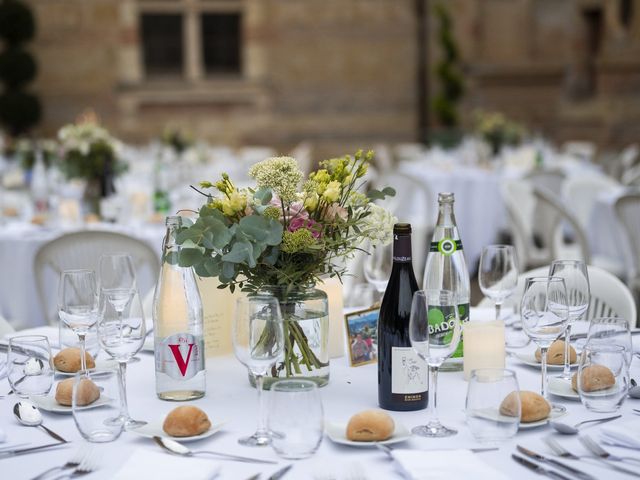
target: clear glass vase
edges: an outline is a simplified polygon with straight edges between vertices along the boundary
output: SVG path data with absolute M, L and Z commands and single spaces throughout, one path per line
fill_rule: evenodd
M 270 294 L 278 298 L 283 319 L 283 327 L 285 339 L 285 349 L 284 360 L 276 364 L 272 369 L 269 376 L 265 378 L 265 387 L 269 388 L 271 384 L 280 379 L 287 378 L 302 378 L 314 381 L 320 388 L 329 382 L 329 326 L 328 301 L 326 293 L 313 287 L 300 287 L 289 290 L 286 286 L 269 286 L 262 289 L 260 293 Z

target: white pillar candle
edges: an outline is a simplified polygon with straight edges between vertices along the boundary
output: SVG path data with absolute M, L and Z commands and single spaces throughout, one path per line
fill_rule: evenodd
M 505 368 L 505 331 L 504 322 L 500 320 L 486 321 L 474 320 L 468 322 L 463 325 L 463 336 L 464 340 L 463 347 L 464 369 L 464 376 L 465 380 L 469 380 L 472 370 L 483 368 Z
M 323 278 L 323 283 L 318 284 L 317 288 L 323 291 L 327 294 L 329 307 L 329 352 L 330 358 L 336 358 L 344 356 L 344 342 L 345 344 L 344 329 L 343 296 L 342 285 L 337 277 L 330 278 Z

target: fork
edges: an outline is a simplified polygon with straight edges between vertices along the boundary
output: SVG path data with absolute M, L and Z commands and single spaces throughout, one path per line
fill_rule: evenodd
M 73 478 L 94 472 L 99 468 L 98 461 L 96 457 L 96 453 L 94 450 L 90 450 L 88 454 L 84 457 L 78 466 L 73 470 L 56 478 L 55 480 L 69 479 Z
M 570 452 L 554 439 L 550 437 L 544 437 L 543 440 L 557 456 L 568 459 L 575 460 L 588 459 L 594 460 L 613 469 L 636 477 L 640 477 L 639 473 L 624 468 L 603 458 L 590 456 L 579 456 Z
M 31 480 L 39 480 L 45 477 L 49 474 L 57 470 L 63 471 L 68 469 L 73 468 L 79 467 L 85 457 L 91 453 L 90 447 L 85 446 L 80 449 L 74 453 L 74 454 L 64 465 L 58 466 L 53 467 L 32 478 Z
M 580 442 L 590 451 L 595 455 L 606 460 L 625 462 L 635 462 L 640 463 L 640 459 L 634 457 L 624 456 L 617 456 L 609 452 L 603 448 L 595 441 L 587 435 L 579 436 Z

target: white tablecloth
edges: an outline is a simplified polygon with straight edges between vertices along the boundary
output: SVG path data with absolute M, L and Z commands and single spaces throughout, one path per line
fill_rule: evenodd
M 210 359 L 207 363 L 207 396 L 193 403 L 206 411 L 213 422 L 228 421 L 222 431 L 207 439 L 188 444 L 195 449 L 210 449 L 230 453 L 279 460 L 279 466 L 275 468 L 231 462 L 222 462 L 221 479 L 243 480 L 258 472 L 269 473 L 292 462 L 279 459 L 271 449 L 243 447 L 236 442 L 239 437 L 253 432 L 256 424 L 256 392 L 249 387 L 245 369 L 232 357 Z M 330 384 L 321 390 L 326 420 L 346 422 L 351 415 L 364 409 L 377 407 L 376 364 L 349 368 L 345 358 L 332 360 Z M 342 472 L 336 479 L 351 478 L 343 475 L 357 464 L 366 467 L 368 480 L 402 478 L 386 455 L 374 448 L 357 448 L 338 445 L 325 437 L 318 452 L 311 458 L 294 462 L 294 467 L 283 479 L 317 479 L 331 470 Z M 464 405 L 467 385 L 461 373 L 441 373 L 439 380 L 439 409 L 443 423 L 458 428 L 459 435 L 445 439 L 430 439 L 415 437 L 397 446 L 414 449 L 444 449 L 477 446 L 464 422 Z M 0 460 L 1 478 L 14 479 L 29 478 L 52 466 L 64 463 L 84 443 L 70 415 L 57 415 L 44 412 L 45 424 L 74 443 L 63 449 Z M 544 426 L 539 428 L 519 432 L 515 439 L 507 442 L 497 451 L 476 454 L 510 478 L 534 479 L 539 477 L 510 459 L 517 443 L 543 454 L 552 455 L 542 440 L 543 435 L 552 435 L 563 445 L 581 455 L 588 455 L 575 437 L 561 436 Z M 129 407 L 132 417 L 147 420 L 160 419 L 178 404 L 158 400 L 156 396 L 152 354 L 140 353 L 142 361 L 128 366 Z M 152 440 L 125 431 L 117 441 L 96 446 L 102 453 L 102 468 L 84 479 L 110 479 L 133 451 L 139 448 L 159 450 Z M 12 395 L 0 400 L 0 424 L 6 432 L 11 443 L 27 442 L 36 445 L 52 441 L 42 430 L 22 426 L 14 419 L 11 411 L 16 398 Z M 516 371 L 521 389 L 538 390 L 540 376 L 536 370 L 522 365 L 509 358 L 508 365 Z M 570 423 L 607 415 L 588 413 L 580 403 L 554 398 L 559 403 L 566 405 L 569 413 L 563 419 Z M 628 478 L 588 461 L 568 462 L 574 466 L 589 472 L 597 478 Z M 390 412 L 396 420 L 411 428 L 425 421 L 426 411 L 412 412 Z M 640 419 L 630 411 L 640 405 L 638 400 L 628 399 L 622 408 L 623 418 L 610 424 Z M 640 375 L 638 360 L 633 360 L 632 377 Z M 640 456 L 640 452 L 611 449 L 625 455 Z M 8 390 L 8 384 L 4 379 L 0 384 L 0 395 Z M 600 426 L 588 429 L 589 434 L 596 435 Z
M 2 265 L 2 274 L 0 274 L 0 315 L 7 319 L 17 328 L 23 328 L 46 324 L 45 318 L 37 298 L 36 282 L 33 273 L 33 263 L 38 250 L 41 246 L 63 234 L 73 231 L 32 225 L 28 223 L 7 223 L 0 231 L 0 265 Z M 157 252 L 160 259 L 162 237 L 165 230 L 162 225 L 145 225 L 137 228 L 120 226 L 109 224 L 97 224 L 86 227 L 89 229 L 114 231 L 131 235 L 146 241 Z

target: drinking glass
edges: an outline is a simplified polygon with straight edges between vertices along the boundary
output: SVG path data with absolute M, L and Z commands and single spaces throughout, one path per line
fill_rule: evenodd
M 323 435 L 323 409 L 320 394 L 316 384 L 310 380 L 290 379 L 276 382 L 271 386 L 269 407 L 268 429 L 271 435 L 271 444 L 276 453 L 283 458 L 292 459 L 300 459 L 309 457 L 317 451 L 321 443 Z
M 593 318 L 590 323 L 587 335 L 586 345 L 593 344 L 598 344 L 621 345 L 625 350 L 625 359 L 627 363 L 627 367 L 630 367 L 633 354 L 633 348 L 629 322 L 623 318 L 617 317 L 601 317 L 597 318 Z
M 105 297 L 115 310 L 120 317 L 130 301 L 136 290 L 136 281 L 135 272 L 132 259 L 130 255 L 123 253 L 113 253 L 115 254 L 102 255 L 99 262 L 100 286 L 101 292 L 105 294 Z
M 376 288 L 379 298 L 383 295 L 390 277 L 393 264 L 392 244 L 384 246 L 379 246 L 372 248 L 365 261 L 364 268 L 364 275 L 367 281 Z
M 628 364 L 626 358 L 625 347 L 618 345 L 597 343 L 586 345 L 581 354 L 577 380 L 578 392 L 582 403 L 589 410 L 596 412 L 611 412 L 619 410 L 627 395 L 630 381 Z M 609 370 L 612 375 L 614 381 L 612 385 L 605 385 L 604 388 L 594 389 L 590 378 L 594 373 L 595 368 L 599 370 L 598 375 L 602 378 L 603 367 Z
M 85 340 L 87 333 L 97 320 L 98 297 L 96 287 L 96 280 L 94 272 L 90 270 L 67 270 L 62 272 L 59 286 L 58 299 L 58 308 L 59 318 L 74 331 L 80 340 L 81 358 L 81 372 L 86 371 L 85 349 L 86 350 Z
M 541 352 L 542 376 L 541 394 L 548 402 L 547 381 L 547 351 L 550 346 L 566 329 L 569 319 L 569 309 L 567 303 L 566 289 L 564 279 L 557 277 L 530 277 L 525 280 L 524 293 L 521 302 L 521 315 L 523 328 L 532 341 L 537 344 Z M 554 412 L 562 412 L 566 410 L 563 406 L 550 403 Z
M 461 335 L 461 328 L 456 297 L 451 291 L 443 290 L 419 290 L 414 293 L 410 317 L 409 333 L 412 347 L 419 357 L 423 359 L 429 367 L 430 377 L 428 396 L 428 421 L 426 425 L 414 427 L 411 431 L 417 435 L 429 437 L 442 437 L 454 435 L 458 432 L 441 424 L 437 414 L 437 379 L 438 369 L 446 359 L 456 351 Z
M 101 289 L 100 298 L 100 313 L 97 326 L 98 330 L 98 338 L 102 349 L 118 362 L 119 372 L 121 411 L 119 415 L 111 421 L 123 424 L 126 429 L 133 429 L 144 425 L 148 422 L 134 420 L 129 416 L 126 388 L 126 372 L 127 362 L 133 358 L 143 347 L 146 336 L 146 327 L 139 293 L 134 288 L 132 296 L 122 310 L 118 309 L 109 298 L 109 292 L 105 289 Z
M 519 427 L 521 406 L 520 401 L 518 380 L 514 371 L 506 369 L 477 369 L 472 371 L 468 387 L 466 401 L 466 420 L 472 434 L 478 441 L 497 444 L 516 435 Z
M 90 442 L 108 442 L 116 440 L 122 432 L 124 427 L 122 423 L 111 421 L 120 413 L 120 389 L 117 369 L 92 369 L 87 371 L 87 375 L 80 371 L 75 375 L 72 393 L 72 413 L 75 423 L 83 438 Z M 80 384 L 88 381 L 92 382 L 98 387 L 100 394 L 98 399 L 87 405 L 82 405 L 83 395 L 78 394 L 85 388 L 79 388 Z
M 569 310 L 569 320 L 565 333 L 564 368 L 562 373 L 557 377 L 571 382 L 570 350 L 571 334 L 572 324 L 581 319 L 588 309 L 590 298 L 590 288 L 587 268 L 584 262 L 579 260 L 556 260 L 550 266 L 549 275 L 564 279 L 567 292 L 567 299 Z
M 31 395 L 47 395 L 52 387 L 54 374 L 49 341 L 45 335 L 23 335 L 13 337 L 9 339 L 7 358 L 7 377 L 12 390 L 19 396 L 25 398 Z
M 265 425 L 263 398 L 263 383 L 264 377 L 272 366 L 283 357 L 284 346 L 283 323 L 278 301 L 275 297 L 266 295 L 254 295 L 237 299 L 232 332 L 232 339 L 235 354 L 239 361 L 245 365 L 254 377 L 258 396 L 258 426 L 256 432 L 251 436 L 239 439 L 240 444 L 248 446 L 264 446 L 270 444 L 271 436 Z
M 517 285 L 518 271 L 515 247 L 508 245 L 490 245 L 483 248 L 481 255 L 478 274 L 479 285 L 483 294 L 495 302 L 496 320 L 500 320 L 500 311 L 502 303 L 515 291 Z

